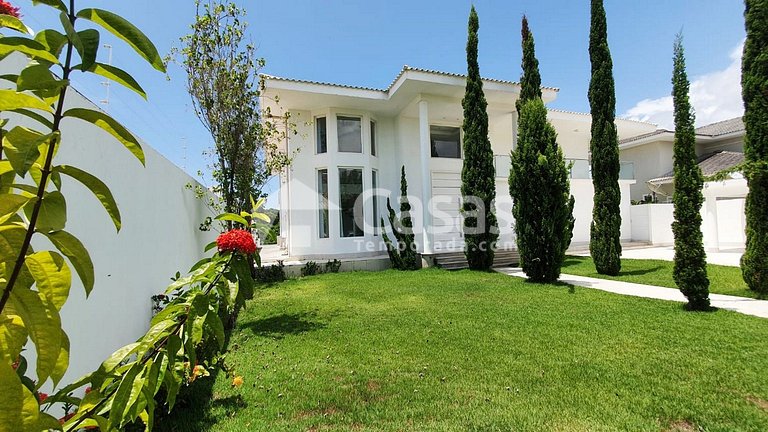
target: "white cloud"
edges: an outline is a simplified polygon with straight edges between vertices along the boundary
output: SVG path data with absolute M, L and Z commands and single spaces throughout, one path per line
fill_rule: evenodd
M 726 69 L 710 73 L 693 79 L 690 88 L 690 99 L 695 111 L 697 127 L 743 115 L 743 104 L 741 94 L 741 60 L 744 42 L 743 42 L 730 53 L 731 63 Z M 622 117 L 658 124 L 659 128 L 674 129 L 672 96 L 666 96 L 655 99 L 646 99 L 641 101 L 624 113 Z

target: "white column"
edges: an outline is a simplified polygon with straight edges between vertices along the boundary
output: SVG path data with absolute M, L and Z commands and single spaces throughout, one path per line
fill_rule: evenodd
M 512 150 L 516 150 L 517 146 L 518 132 L 518 116 L 517 111 L 513 111 L 511 114 L 511 118 L 512 146 Z
M 431 223 L 430 207 L 429 203 L 431 198 L 431 181 L 430 160 L 431 156 L 430 137 L 428 109 L 428 102 L 423 99 L 419 101 L 419 123 L 420 161 L 422 184 L 422 220 L 423 254 L 432 254 Z
M 704 195 L 705 199 L 703 207 L 703 216 L 704 220 L 702 225 L 704 230 L 703 235 L 705 250 L 715 252 L 719 251 L 719 236 L 718 225 L 717 202 L 715 194 L 707 194 L 706 187 L 705 185 Z

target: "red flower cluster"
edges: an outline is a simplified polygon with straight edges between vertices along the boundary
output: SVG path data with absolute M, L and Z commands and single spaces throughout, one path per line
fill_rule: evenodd
M 15 7 L 8 2 L 4 0 L 0 0 L 0 14 L 10 15 L 20 19 L 21 16 L 19 12 L 19 7 Z
M 219 252 L 231 251 L 238 252 L 248 255 L 255 253 L 257 249 L 256 245 L 250 232 L 239 229 L 234 229 L 219 235 L 216 241 Z

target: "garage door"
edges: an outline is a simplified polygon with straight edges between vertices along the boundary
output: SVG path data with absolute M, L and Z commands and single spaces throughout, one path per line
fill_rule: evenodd
M 461 184 L 460 173 L 454 172 L 432 172 L 431 178 L 432 186 L 432 201 L 431 212 L 433 232 L 432 238 L 433 242 L 433 248 L 434 252 L 455 251 L 461 251 L 464 247 L 460 209 L 461 201 Z

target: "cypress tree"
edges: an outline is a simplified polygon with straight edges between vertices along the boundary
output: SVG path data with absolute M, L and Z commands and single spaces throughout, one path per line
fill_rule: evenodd
M 592 118 L 590 147 L 591 157 L 591 168 L 594 192 L 593 220 L 591 226 L 590 252 L 599 274 L 618 275 L 621 268 L 621 251 L 620 236 L 621 220 L 620 209 L 621 193 L 618 181 L 620 168 L 618 138 L 615 123 L 615 91 L 612 70 L 612 61 L 607 39 L 607 27 L 605 11 L 602 0 L 591 0 L 591 23 L 589 49 L 591 64 L 591 78 L 588 95 Z
M 531 280 L 537 282 L 553 282 L 558 279 L 572 235 L 574 223 L 573 213 L 574 199 L 570 194 L 569 171 L 561 149 L 557 144 L 557 135 L 553 126 L 548 122 L 546 109 L 541 98 L 540 76 L 534 52 L 534 40 L 527 24 L 527 19 L 523 17 L 522 45 L 523 49 L 523 67 L 521 99 L 518 103 L 519 116 L 518 139 L 517 148 L 511 153 L 511 167 L 509 179 L 510 194 L 513 199 L 513 212 L 518 250 L 520 254 L 522 269 Z
M 674 69 L 672 78 L 675 128 L 674 149 L 674 221 L 672 225 L 674 236 L 674 260 L 673 275 L 676 285 L 689 301 L 687 308 L 691 310 L 710 310 L 709 281 L 707 277 L 706 259 L 701 228 L 702 219 L 700 211 L 703 203 L 703 176 L 697 161 L 695 149 L 695 135 L 694 116 L 689 99 L 689 82 L 686 71 L 682 36 L 678 35 L 674 45 Z
M 411 207 L 408 199 L 406 174 L 404 165 L 401 170 L 400 209 L 400 218 L 398 219 L 391 205 L 389 198 L 387 198 L 388 219 L 392 228 L 393 234 L 395 238 L 395 243 L 390 239 L 385 230 L 382 230 L 382 236 L 387 248 L 388 254 L 394 268 L 400 270 L 417 270 L 422 266 L 417 252 L 413 230 L 412 218 L 410 213 Z M 381 220 L 381 227 L 385 226 L 383 218 Z
M 464 224 L 465 252 L 470 270 L 489 270 L 493 264 L 495 245 L 498 235 L 493 205 L 495 197 L 495 171 L 493 153 L 488 135 L 488 123 L 487 106 L 478 64 L 478 38 L 479 20 L 473 6 L 470 13 L 468 28 L 467 57 L 468 69 L 465 96 L 462 102 L 464 113 L 463 132 L 464 130 L 463 145 L 464 159 L 462 173 L 462 211 L 464 215 Z
M 768 295 L 768 54 L 768 0 L 746 0 L 746 9 L 745 13 L 747 34 L 742 61 L 742 92 L 744 101 L 746 134 L 744 147 L 746 163 L 745 176 L 748 182 L 749 190 L 746 200 L 746 249 L 741 262 L 743 277 L 749 288 L 763 296 Z
M 527 17 L 523 14 L 522 21 L 521 39 L 522 41 L 522 65 L 523 73 L 520 80 L 521 88 L 520 95 L 516 105 L 519 116 L 522 104 L 529 100 L 542 98 L 541 85 L 541 78 L 539 70 L 539 63 L 535 55 L 535 46 L 534 39 L 529 27 Z

